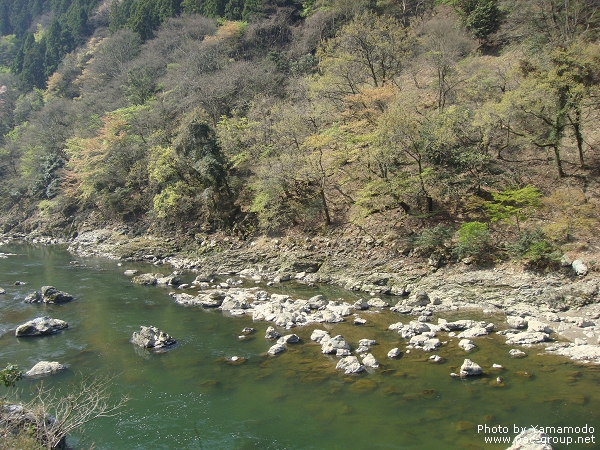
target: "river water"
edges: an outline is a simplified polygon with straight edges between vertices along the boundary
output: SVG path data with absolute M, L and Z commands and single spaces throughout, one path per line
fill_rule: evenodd
M 595 367 L 580 367 L 558 357 L 537 354 L 540 349 L 526 349 L 527 358 L 511 359 L 503 337 L 494 335 L 475 339 L 478 349 L 468 354 L 457 347 L 458 338 L 439 337 L 449 343 L 435 352 L 445 359 L 440 365 L 428 361 L 429 354 L 416 349 L 396 361 L 385 358 L 391 347 L 406 347 L 397 334 L 386 329 L 390 323 L 410 320 L 389 312 L 360 312 L 368 323 L 360 328 L 347 323 L 293 329 L 303 340 L 275 358 L 264 355 L 273 342 L 263 339 L 268 323 L 253 323 L 250 317 L 226 317 L 219 311 L 179 306 L 168 296 L 169 288 L 136 286 L 122 273 L 127 269 L 157 271 L 155 267 L 140 263 L 124 263 L 98 258 L 81 258 L 68 253 L 64 248 L 12 244 L 0 247 L 0 252 L 17 254 L 0 260 L 0 285 L 7 293 L 0 296 L 0 368 L 11 362 L 26 370 L 42 359 L 69 365 L 68 371 L 44 379 L 47 385 L 65 390 L 79 375 L 109 374 L 114 380 L 111 390 L 116 397 L 126 393 L 131 399 L 119 417 L 99 419 L 85 426 L 84 433 L 70 439 L 79 448 L 126 449 L 505 449 L 509 444 L 489 443 L 486 439 L 515 437 L 515 427 L 588 427 L 588 432 L 573 430 L 555 434 L 555 449 L 599 448 L 600 430 L 600 370 Z M 336 358 L 320 354 L 320 347 L 308 338 L 314 328 L 327 329 L 332 335 L 341 334 L 356 348 L 359 338 L 377 339 L 378 344 L 371 350 L 382 366 L 373 372 L 349 376 L 335 370 Z M 178 339 L 178 347 L 159 355 L 135 349 L 129 341 L 141 325 L 154 325 Z M 44 315 L 68 321 L 70 329 L 47 338 L 16 338 L 13 331 L 20 323 Z M 75 301 L 61 305 L 24 304 L 23 297 L 44 285 L 52 285 L 77 297 Z M 320 293 L 329 299 L 357 300 L 356 294 L 328 287 L 313 288 L 287 283 L 270 290 L 304 298 Z M 450 378 L 467 356 L 485 368 L 485 376 L 464 380 Z M 17 382 L 24 398 L 41 381 L 28 379 Z M 481 318 L 502 325 L 502 318 L 473 314 L 446 318 Z M 247 340 L 237 339 L 242 329 L 250 325 L 258 330 Z M 235 355 L 248 359 L 244 364 L 231 365 L 224 359 Z M 505 370 L 491 370 L 493 363 L 504 365 Z M 578 438 L 588 438 L 589 444 L 576 444 Z M 183 281 L 190 282 L 195 275 L 186 274 Z M 503 386 L 496 385 L 497 376 L 503 377 Z M 28 284 L 16 287 L 17 279 Z M 569 436 L 575 443 L 566 445 Z

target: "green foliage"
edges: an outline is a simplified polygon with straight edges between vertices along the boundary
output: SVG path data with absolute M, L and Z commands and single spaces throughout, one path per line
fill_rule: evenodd
M 492 241 L 490 233 L 486 224 L 479 222 L 467 222 L 462 225 L 458 231 L 458 243 L 453 252 L 459 260 L 466 257 L 470 257 L 477 261 L 484 261 L 489 259 L 492 246 Z
M 447 243 L 449 243 L 455 233 L 453 228 L 442 224 L 439 224 L 434 227 L 424 229 L 419 236 L 414 239 L 414 245 L 426 252 L 430 252 L 444 250 Z
M 23 375 L 22 371 L 18 369 L 17 365 L 9 364 L 4 369 L 0 370 L 0 383 L 7 387 L 14 387 L 16 382 L 22 379 Z
M 499 192 L 492 192 L 493 201 L 485 201 L 484 208 L 490 218 L 491 222 L 514 220 L 518 230 L 520 230 L 520 224 L 534 213 L 542 204 L 540 199 L 542 195 L 538 189 L 530 185 L 528 185 L 520 189 L 509 189 Z
M 514 242 L 506 246 L 509 253 L 514 256 L 525 260 L 527 268 L 538 270 L 544 270 L 552 268 L 557 268 L 561 258 L 561 252 L 553 244 L 548 241 L 547 237 L 540 228 L 532 230 L 525 230 L 519 233 L 518 239 Z
M 552 238 L 558 241 L 570 241 L 578 234 L 594 229 L 599 224 L 599 217 L 597 209 L 594 204 L 588 201 L 586 197 L 581 191 L 573 189 L 558 189 L 551 195 L 543 199 L 543 204 L 553 217 L 550 223 L 544 227 L 544 231 Z

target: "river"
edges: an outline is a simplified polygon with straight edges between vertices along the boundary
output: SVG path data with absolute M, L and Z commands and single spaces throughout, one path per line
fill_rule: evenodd
M 79 448 L 114 449 L 457 449 L 505 449 L 509 444 L 489 443 L 486 439 L 515 437 L 515 427 L 588 427 L 588 432 L 555 433 L 555 449 L 598 448 L 597 444 L 566 444 L 566 436 L 600 438 L 600 367 L 581 367 L 559 357 L 537 354 L 540 349 L 526 349 L 527 358 L 511 359 L 502 336 L 491 335 L 475 339 L 478 349 L 468 354 L 457 347 L 458 339 L 441 336 L 449 342 L 435 353 L 445 358 L 440 365 L 429 361 L 430 354 L 417 349 L 395 361 L 385 358 L 390 348 L 407 346 L 397 334 L 386 329 L 390 323 L 409 320 L 388 311 L 360 313 L 368 322 L 360 328 L 349 323 L 294 329 L 303 342 L 272 358 L 264 354 L 273 343 L 263 338 L 268 322 L 253 323 L 250 316 L 225 317 L 220 311 L 181 307 L 168 296 L 169 288 L 136 286 L 122 273 L 127 269 L 170 272 L 166 267 L 156 268 L 144 263 L 119 263 L 108 259 L 75 257 L 60 246 L 35 246 L 15 243 L 0 247 L 0 252 L 17 254 L 0 260 L 0 285 L 7 293 L 0 296 L 0 367 L 13 362 L 26 371 L 42 359 L 69 365 L 68 371 L 45 378 L 44 384 L 66 390 L 77 376 L 108 374 L 113 378 L 112 392 L 115 397 L 126 393 L 131 399 L 118 417 L 97 419 L 86 426 L 82 435 L 72 435 L 70 442 Z M 335 370 L 336 358 L 320 354 L 320 346 L 310 341 L 310 333 L 317 327 L 345 337 L 355 348 L 360 338 L 376 339 L 372 352 L 382 365 L 375 371 L 349 376 Z M 135 349 L 129 341 L 141 325 L 154 325 L 178 339 L 178 347 L 159 355 Z M 43 315 L 68 321 L 70 329 L 50 337 L 16 338 L 13 331 L 19 324 Z M 357 300 L 355 294 L 326 286 L 317 288 L 287 283 L 270 290 L 304 298 L 321 293 L 328 299 Z M 60 305 L 24 304 L 25 295 L 50 284 L 77 297 L 75 301 Z M 467 356 L 485 369 L 484 376 L 463 380 L 450 378 Z M 25 398 L 40 380 L 24 379 L 17 384 Z M 483 318 L 502 326 L 503 318 L 471 314 L 443 318 Z M 258 330 L 246 340 L 237 338 L 244 326 Z M 235 355 L 248 359 L 244 364 L 230 365 L 224 359 Z M 493 363 L 504 365 L 505 370 L 491 370 Z M 194 279 L 192 273 L 184 275 L 185 283 Z M 496 385 L 496 376 L 503 378 L 503 386 Z M 18 280 L 28 284 L 19 286 L 13 284 Z

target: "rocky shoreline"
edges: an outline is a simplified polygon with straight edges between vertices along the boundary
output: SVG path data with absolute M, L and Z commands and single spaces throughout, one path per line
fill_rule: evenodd
M 0 240 L 21 239 L 40 244 L 68 244 L 70 252 L 83 256 L 97 256 L 126 261 L 146 261 L 158 267 L 189 271 L 199 274 L 197 280 L 207 280 L 214 276 L 236 276 L 268 284 L 283 283 L 292 279 L 306 284 L 327 283 L 373 297 L 377 296 L 392 299 L 398 314 L 413 316 L 418 320 L 436 313 L 474 310 L 507 315 L 509 328 L 506 332 L 509 344 L 529 346 L 551 341 L 546 347 L 546 351 L 568 357 L 580 363 L 600 364 L 600 309 L 599 298 L 600 274 L 586 269 L 584 260 L 567 265 L 559 272 L 540 274 L 526 271 L 518 264 L 504 263 L 493 267 L 481 268 L 462 262 L 443 265 L 431 258 L 415 256 L 395 246 L 389 248 L 373 238 L 324 237 L 282 238 L 258 238 L 251 241 L 238 241 L 229 237 L 198 239 L 199 256 L 183 256 L 171 239 L 148 236 L 129 237 L 124 230 L 103 229 L 84 232 L 69 242 L 60 239 L 37 236 L 6 236 Z

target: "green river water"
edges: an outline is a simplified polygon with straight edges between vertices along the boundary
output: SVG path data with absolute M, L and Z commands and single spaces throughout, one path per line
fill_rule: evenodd
M 435 352 L 445 359 L 441 364 L 430 363 L 429 354 L 417 349 L 395 361 L 385 358 L 391 347 L 405 348 L 406 343 L 386 327 L 392 323 L 411 319 L 388 312 L 360 312 L 368 324 L 357 328 L 350 323 L 294 328 L 303 342 L 272 358 L 264 355 L 273 342 L 263 339 L 268 322 L 253 323 L 250 317 L 226 317 L 219 311 L 179 306 L 168 296 L 169 288 L 134 286 L 122 271 L 133 268 L 149 272 L 158 269 L 149 265 L 117 262 L 98 258 L 82 258 L 69 254 L 64 248 L 13 244 L 0 247 L 1 252 L 18 254 L 0 261 L 0 286 L 7 291 L 0 298 L 0 368 L 11 362 L 26 370 L 42 359 L 69 365 L 68 371 L 44 379 L 45 384 L 65 388 L 80 374 L 109 374 L 114 378 L 113 393 L 130 395 L 131 399 L 119 417 L 99 419 L 86 426 L 84 435 L 70 439 L 78 448 L 117 449 L 505 449 L 509 445 L 488 443 L 485 438 L 515 436 L 514 427 L 595 427 L 596 432 L 557 434 L 554 449 L 600 449 L 600 444 L 566 444 L 567 436 L 600 439 L 600 368 L 578 366 L 558 357 L 537 354 L 540 349 L 526 349 L 527 358 L 510 359 L 504 337 L 493 335 L 474 339 L 479 348 L 467 355 L 457 347 L 458 339 L 438 336 L 449 343 Z M 356 348 L 359 338 L 377 339 L 378 344 L 371 350 L 382 366 L 373 372 L 349 376 L 335 370 L 336 358 L 320 354 L 320 346 L 308 338 L 315 327 L 343 336 Z M 179 346 L 163 354 L 151 354 L 133 348 L 130 335 L 142 325 L 154 325 L 174 336 Z M 44 315 L 68 321 L 69 329 L 54 336 L 16 339 L 13 332 L 20 323 Z M 299 299 L 322 293 L 328 299 L 356 300 L 356 294 L 329 287 L 311 288 L 296 284 L 285 284 L 271 291 L 288 293 Z M 24 304 L 24 296 L 49 284 L 76 296 L 76 301 L 61 305 Z M 485 376 L 464 380 L 449 377 L 467 357 L 484 367 Z M 480 312 L 442 318 L 482 318 L 504 327 L 502 317 L 483 316 Z M 18 383 L 25 396 L 40 380 L 23 380 Z M 243 365 L 229 365 L 222 358 L 237 355 L 248 359 Z M 257 329 L 248 340 L 238 340 L 238 336 L 247 325 Z M 498 435 L 477 430 L 485 425 L 506 427 Z M 506 367 L 501 372 L 490 368 L 495 362 Z M 505 386 L 496 386 L 496 376 L 502 376 Z M 184 281 L 192 281 L 194 274 L 185 274 Z M 25 286 L 14 286 L 16 280 L 27 282 Z M 168 267 L 158 271 L 169 273 Z

